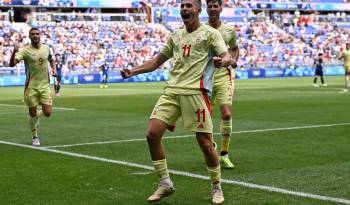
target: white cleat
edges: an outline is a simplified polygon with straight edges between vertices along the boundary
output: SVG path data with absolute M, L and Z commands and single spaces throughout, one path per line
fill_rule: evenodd
M 314 87 L 320 87 L 316 84 L 313 84 Z
M 32 140 L 32 145 L 35 146 L 40 146 L 40 141 L 38 137 L 33 137 Z
M 155 202 L 159 201 L 163 198 L 168 196 L 172 194 L 174 191 L 175 190 L 174 187 L 170 187 L 161 185 L 158 185 L 158 187 L 156 191 L 146 200 L 149 202 Z
M 325 87 L 329 86 L 326 84 L 321 85 L 324 87 Z
M 212 191 L 212 203 L 215 204 L 220 204 L 224 202 L 224 198 L 223 193 L 221 188 L 213 188 Z

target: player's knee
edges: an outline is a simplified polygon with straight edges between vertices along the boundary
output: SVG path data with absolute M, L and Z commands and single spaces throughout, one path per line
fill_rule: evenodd
M 222 119 L 223 120 L 230 120 L 231 118 L 231 112 L 226 112 L 222 113 L 222 117 L 221 115 Z
M 37 115 L 36 110 L 35 112 L 31 111 L 29 113 L 30 117 L 36 117 Z
M 207 155 L 208 154 L 209 154 L 215 151 L 214 147 L 212 143 L 213 142 L 206 142 L 208 143 L 204 143 L 200 145 L 202 152 Z
M 146 137 L 148 142 L 150 143 L 155 142 L 160 138 L 158 133 L 154 130 L 148 130 L 147 133 Z
M 46 117 L 50 117 L 51 115 L 51 111 L 45 111 L 43 112 L 45 116 Z

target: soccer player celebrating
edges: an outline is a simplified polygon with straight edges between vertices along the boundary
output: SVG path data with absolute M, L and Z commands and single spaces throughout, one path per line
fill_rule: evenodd
M 212 202 L 218 204 L 224 201 L 223 193 L 221 187 L 221 173 L 219 161 L 213 145 L 212 136 L 213 127 L 211 116 L 211 107 L 208 95 L 211 91 L 212 87 L 212 76 L 215 68 L 209 66 L 211 60 L 213 61 L 216 68 L 227 67 L 230 62 L 230 56 L 226 46 L 219 32 L 207 25 L 200 24 L 199 17 L 201 10 L 201 0 L 181 0 L 180 7 L 180 13 L 186 28 L 177 30 L 176 32 L 172 33 L 160 54 L 143 64 L 132 69 L 124 69 L 120 72 L 124 78 L 128 78 L 132 76 L 153 71 L 169 59 L 174 57 L 174 66 L 170 74 L 170 78 L 166 87 L 157 102 L 151 115 L 148 123 L 147 140 L 154 168 L 156 173 L 160 177 L 160 182 L 158 188 L 148 199 L 149 202 L 153 202 L 158 201 L 162 198 L 173 193 L 174 187 L 168 172 L 164 148 L 161 142 L 162 137 L 166 129 L 171 129 L 179 117 L 182 116 L 185 128 L 191 131 L 195 132 L 197 141 L 205 157 L 205 161 L 212 185 Z
M 338 58 L 339 60 L 344 59 L 344 63 L 345 77 L 345 87 L 347 92 L 349 91 L 350 87 L 350 43 L 346 43 L 346 48 L 341 54 Z
M 323 72 L 323 62 L 322 53 L 319 53 L 317 60 L 316 58 L 314 62 L 315 70 L 315 75 L 313 83 L 314 88 L 315 87 L 320 87 L 317 85 L 317 81 L 318 77 L 320 77 L 322 85 L 325 86 L 326 86 L 328 85 L 324 83 Z
M 54 77 L 56 73 L 54 60 L 53 60 L 49 46 L 41 43 L 40 40 L 40 32 L 38 28 L 31 28 L 29 32 L 29 36 L 31 43 L 27 45 L 18 52 L 18 46 L 15 46 L 9 63 L 11 67 L 15 66 L 18 63 L 23 60 L 25 65 L 26 75 L 26 81 L 24 91 L 24 101 L 29 110 L 29 124 L 33 134 L 32 143 L 33 146 L 39 146 L 40 144 L 38 133 L 39 117 L 45 115 L 43 116 L 50 117 L 52 110 L 52 102 L 51 91 L 49 82 L 48 63 L 49 61 L 51 68 L 51 73 Z M 40 104 L 42 107 L 42 111 L 37 111 L 37 106 Z
M 220 162 L 222 162 L 224 168 L 232 169 L 234 166 L 230 160 L 228 156 L 231 133 L 232 133 L 232 116 L 231 111 L 232 101 L 234 89 L 234 79 L 235 75 L 232 67 L 236 68 L 236 62 L 239 55 L 239 51 L 236 40 L 237 38 L 233 27 L 230 26 L 221 22 L 220 18 L 220 14 L 223 9 L 222 4 L 222 0 L 206 0 L 207 4 L 207 12 L 209 16 L 209 20 L 208 24 L 212 27 L 218 30 L 221 34 L 227 46 L 228 45 L 231 58 L 230 66 L 220 69 L 216 69 L 214 75 L 213 86 L 213 90 L 212 101 L 214 105 L 215 102 L 220 106 L 221 118 L 221 123 L 220 127 L 221 137 L 221 145 Z
M 61 81 L 62 75 L 62 69 L 64 62 L 64 58 L 60 54 L 56 54 L 55 56 L 56 58 L 55 57 L 56 62 L 55 60 L 56 74 L 55 81 L 54 85 L 55 93 L 56 96 L 60 96 Z

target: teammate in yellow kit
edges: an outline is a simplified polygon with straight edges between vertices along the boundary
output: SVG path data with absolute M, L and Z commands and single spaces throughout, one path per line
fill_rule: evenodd
M 174 66 L 170 74 L 170 78 L 167 85 L 155 106 L 148 123 L 147 140 L 151 156 L 156 174 L 160 177 L 160 182 L 157 190 L 148 199 L 149 202 L 159 201 L 161 198 L 173 193 L 174 188 L 168 172 L 164 148 L 161 142 L 162 137 L 165 131 L 175 124 L 176 120 L 182 116 L 185 128 L 196 133 L 196 139 L 205 157 L 207 168 L 212 184 L 212 202 L 216 204 L 222 203 L 224 199 L 220 183 L 221 181 L 221 175 L 220 166 L 217 155 L 214 149 L 212 138 L 212 132 L 213 128 L 211 116 L 211 107 L 208 94 L 212 92 L 212 78 L 215 68 L 209 66 L 211 60 L 217 68 L 228 66 L 231 59 L 226 46 L 219 32 L 207 25 L 200 24 L 199 17 L 201 10 L 201 4 L 200 0 L 181 0 L 180 11 L 185 27 L 171 34 L 167 43 L 158 56 L 131 70 L 125 69 L 121 72 L 122 76 L 126 78 L 143 73 L 150 72 L 156 69 L 170 58 L 174 58 Z
M 344 59 L 344 63 L 345 77 L 345 85 L 346 91 L 349 91 L 350 87 L 350 43 L 348 43 L 350 42 L 346 43 L 346 48 L 341 54 L 338 59 L 340 59 L 338 60 Z
M 208 24 L 212 27 L 218 30 L 221 34 L 226 44 L 229 48 L 231 59 L 230 66 L 223 68 L 215 70 L 213 84 L 213 91 L 212 100 L 213 104 L 217 104 L 220 106 L 221 118 L 220 130 L 221 134 L 221 145 L 220 160 L 223 164 L 223 167 L 230 169 L 234 168 L 233 164 L 230 160 L 228 156 L 229 150 L 230 139 L 232 131 L 232 115 L 231 111 L 233 95 L 234 91 L 234 78 L 235 76 L 234 69 L 239 55 L 239 50 L 237 44 L 237 38 L 233 27 L 228 25 L 221 22 L 220 18 L 220 14 L 223 9 L 222 4 L 222 0 L 206 0 L 207 6 L 207 12 L 209 16 L 209 20 Z
M 38 28 L 31 28 L 29 32 L 29 36 L 31 43 L 25 46 L 25 47 L 18 51 L 18 46 L 15 46 L 9 63 L 11 67 L 15 66 L 18 63 L 23 60 L 24 62 L 26 74 L 26 81 L 24 91 L 24 101 L 29 110 L 29 122 L 30 126 L 33 136 L 32 141 L 32 145 L 36 146 L 40 145 L 38 134 L 39 117 L 42 116 L 50 117 L 52 110 L 52 101 L 51 90 L 49 82 L 48 63 L 50 63 L 51 70 L 51 74 L 54 76 L 56 73 L 55 65 L 51 51 L 49 46 L 41 43 L 40 40 L 40 32 Z M 37 111 L 37 105 L 41 105 L 42 109 L 41 111 Z

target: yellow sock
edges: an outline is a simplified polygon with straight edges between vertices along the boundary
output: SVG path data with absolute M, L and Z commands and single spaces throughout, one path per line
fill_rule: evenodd
M 212 183 L 213 184 L 217 184 L 221 182 L 221 174 L 220 165 L 216 166 L 218 167 L 207 167 L 208 172 L 210 179 Z
M 153 161 L 152 162 L 156 173 L 159 177 L 161 179 L 169 177 L 169 173 L 168 172 L 166 159 L 161 160 Z
M 232 131 L 232 119 L 228 120 L 223 120 L 222 119 L 220 128 L 221 136 L 221 150 L 227 152 L 229 151 L 229 147 L 230 139 Z
M 37 125 L 38 117 L 29 117 L 29 123 L 33 136 L 37 136 L 36 137 L 38 136 L 37 131 L 38 131 L 37 129 Z

